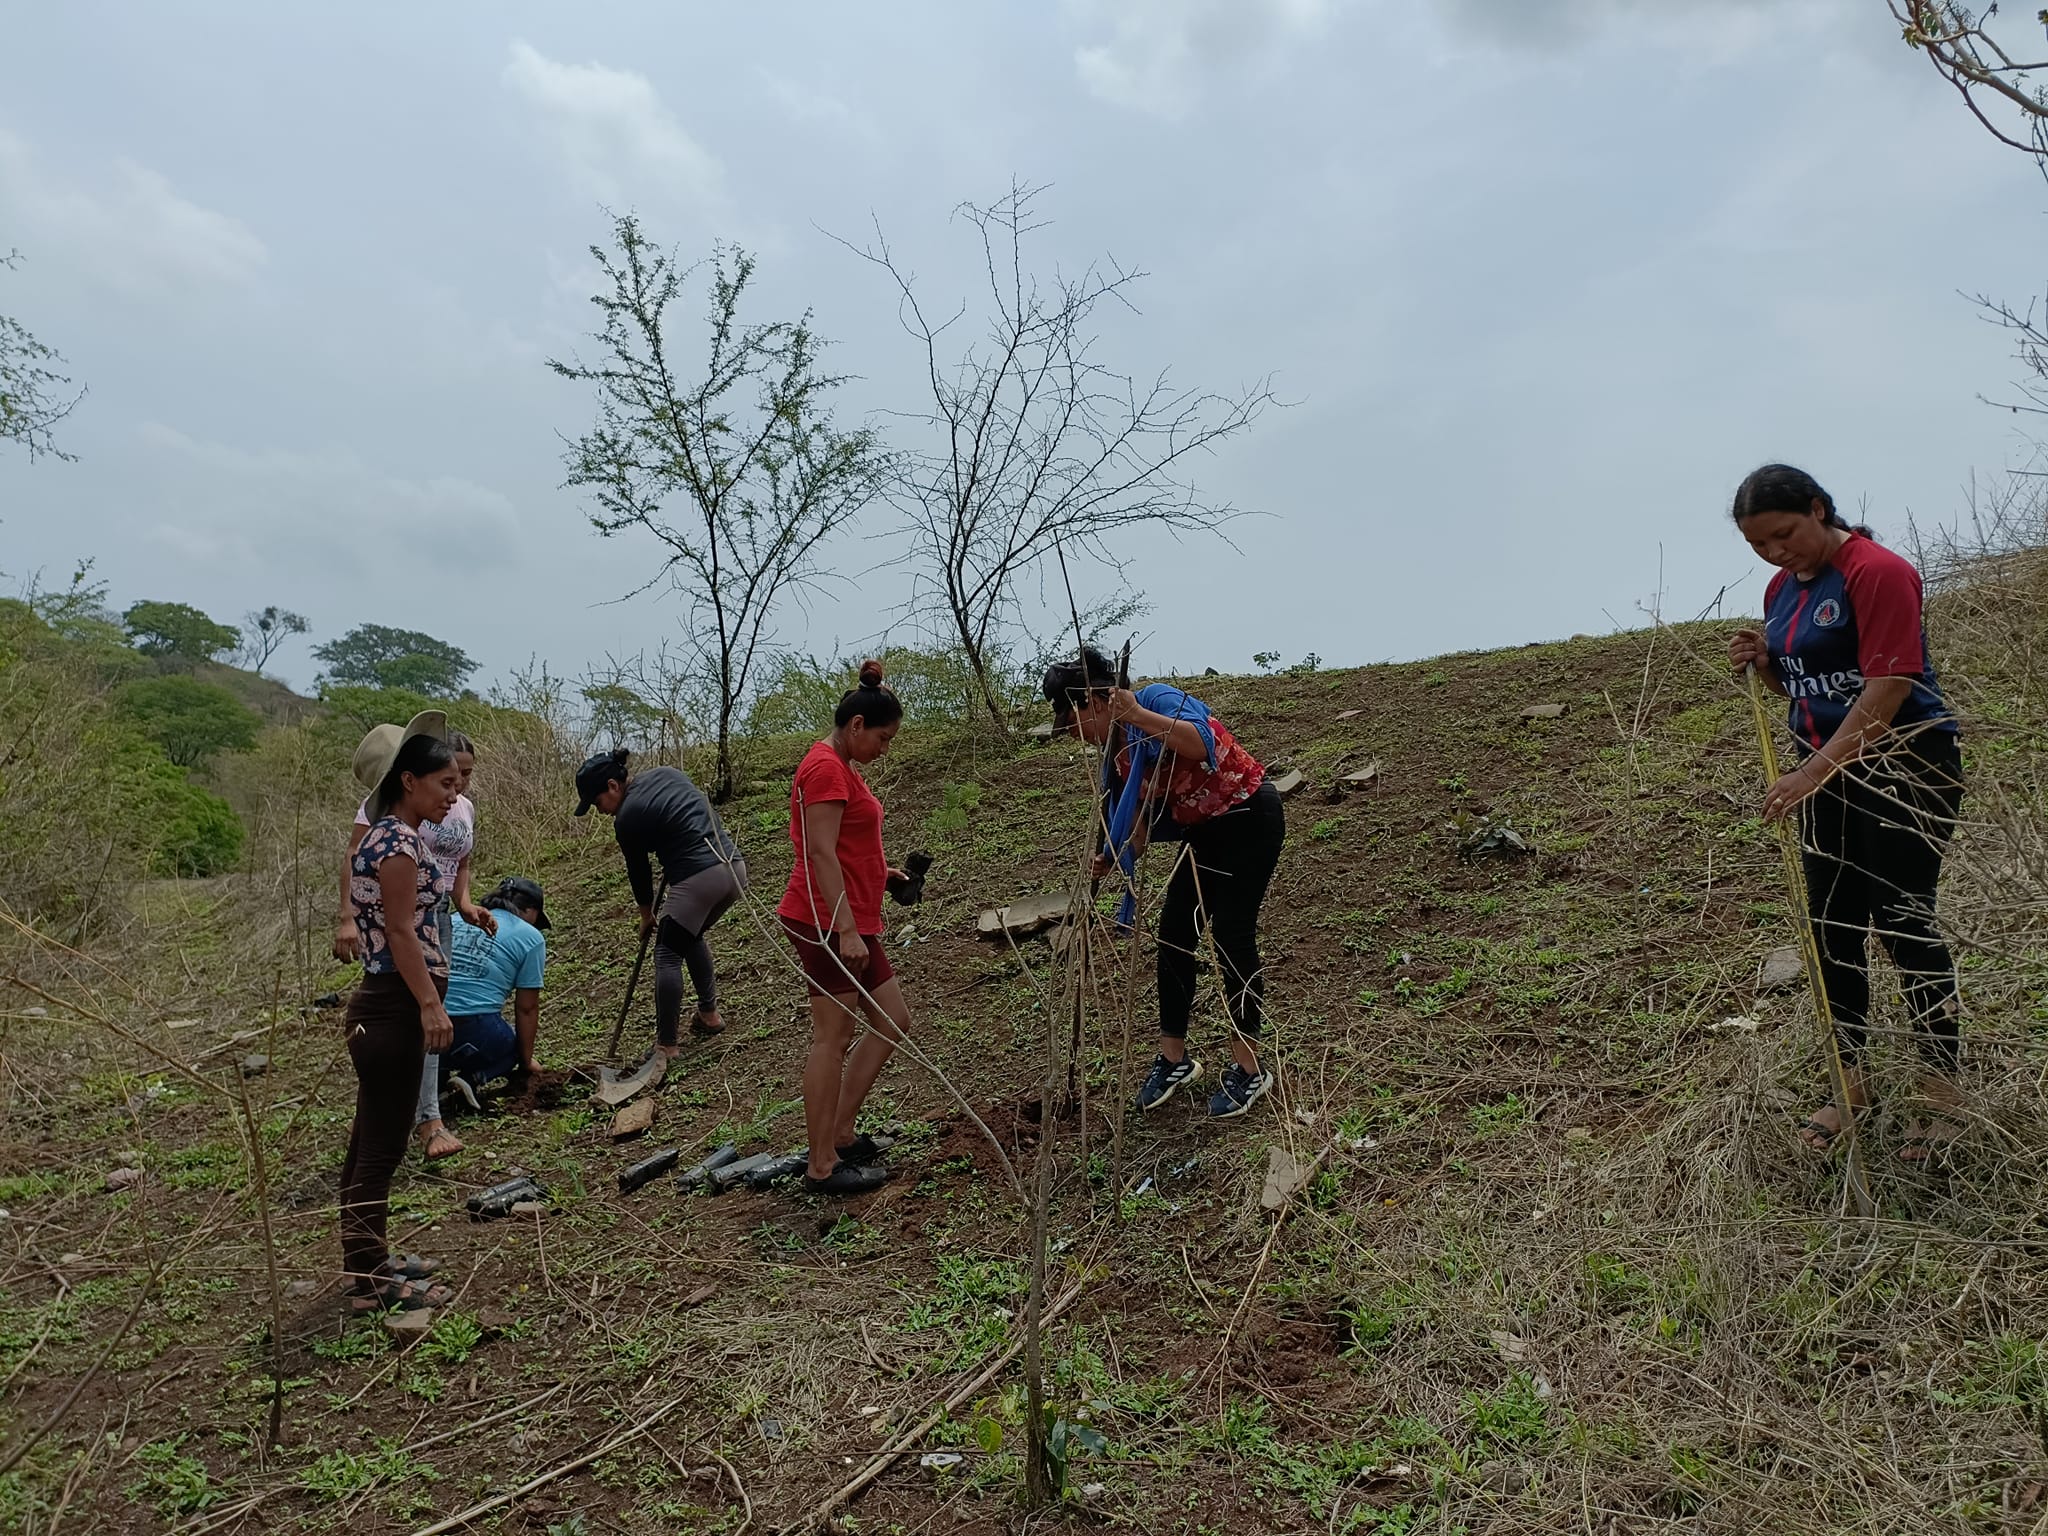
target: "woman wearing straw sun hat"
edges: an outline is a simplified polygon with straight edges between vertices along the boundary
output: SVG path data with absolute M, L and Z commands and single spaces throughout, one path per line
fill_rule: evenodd
M 357 1310 L 443 1306 L 453 1294 L 427 1279 L 431 1264 L 390 1254 L 385 1236 L 390 1184 L 410 1139 L 425 1054 L 449 1049 L 453 1028 L 443 1002 L 449 967 L 435 915 L 448 888 L 448 877 L 421 841 L 420 823 L 444 820 L 454 807 L 460 778 L 441 712 L 425 712 L 403 726 L 378 725 L 365 735 L 353 758 L 354 775 L 367 791 L 368 829 L 351 857 L 351 903 L 365 971 L 345 1014 L 345 1037 L 359 1087 L 339 1191 L 343 1272 Z

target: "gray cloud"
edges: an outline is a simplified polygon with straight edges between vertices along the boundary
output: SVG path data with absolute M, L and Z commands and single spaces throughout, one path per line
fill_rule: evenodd
M 1644 23 L 1662 26 L 1680 25 L 1723 34 L 1722 42 L 1738 44 L 1749 41 L 1758 22 L 1841 8 L 1839 0 L 1441 0 L 1441 13 L 1448 27 L 1514 43 L 1562 46 L 1619 23 Z
M 1069 7 L 1084 30 L 1097 39 L 1075 49 L 1075 66 L 1080 80 L 1092 94 L 1114 106 L 1175 120 L 1193 109 L 1211 78 L 1227 70 L 1270 65 L 1283 50 L 1316 34 L 1326 25 L 1340 0 L 1077 0 Z
M 203 207 L 179 194 L 167 176 L 124 156 L 113 159 L 106 173 L 85 178 L 67 177 L 48 168 L 24 139 L 0 130 L 0 208 L 17 238 L 58 254 L 112 286 L 132 294 L 157 294 L 191 282 L 232 283 L 250 279 L 269 259 L 265 244 L 239 218 Z
M 514 41 L 502 77 L 506 86 L 535 110 L 552 145 L 580 186 L 590 195 L 605 203 L 628 203 L 647 195 L 678 202 L 716 221 L 728 208 L 723 164 L 682 126 L 646 75 L 595 63 L 567 63 L 552 59 L 524 41 Z
M 349 450 L 250 449 L 196 438 L 156 421 L 140 427 L 141 443 L 155 465 L 156 506 L 147 525 L 136 530 L 166 560 L 247 573 L 266 567 L 300 581 L 372 577 L 389 568 L 389 550 L 417 541 L 423 528 L 459 530 L 464 569 L 481 575 L 506 568 L 521 527 L 511 501 L 504 494 L 453 475 L 405 478 L 378 470 Z

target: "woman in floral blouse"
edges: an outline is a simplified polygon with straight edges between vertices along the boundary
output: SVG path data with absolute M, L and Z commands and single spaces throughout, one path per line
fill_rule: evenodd
M 418 714 L 406 727 L 379 725 L 367 734 L 355 753 L 354 774 L 370 793 L 365 808 L 370 823 L 350 859 L 350 897 L 365 972 L 345 1015 L 346 1041 L 358 1082 L 357 1102 L 340 1183 L 340 1229 L 344 1274 L 358 1311 L 439 1306 L 453 1298 L 447 1288 L 430 1283 L 433 1262 L 390 1254 L 386 1237 L 389 1189 L 412 1131 L 425 1055 L 449 1049 L 453 1027 L 443 1004 L 449 968 L 435 913 L 450 890 L 449 876 L 427 849 L 418 830 L 422 822 L 444 822 L 455 806 L 460 780 L 441 713 Z
M 1196 991 L 1197 953 L 1202 927 L 1210 929 L 1221 970 L 1233 1058 L 1207 1108 L 1214 1119 L 1243 1115 L 1272 1085 L 1255 1049 L 1262 1025 L 1263 971 L 1257 944 L 1257 920 L 1285 838 L 1284 808 L 1262 767 L 1200 700 L 1170 685 L 1155 682 L 1134 691 L 1118 685 L 1116 669 L 1092 647 L 1077 660 L 1050 667 L 1042 683 L 1058 727 L 1104 747 L 1104 791 L 1109 840 L 1094 862 L 1098 879 L 1119 866 L 1126 874 L 1153 836 L 1182 842 L 1159 914 L 1156 944 L 1161 1047 L 1136 1102 L 1141 1111 L 1152 1110 L 1199 1077 L 1200 1063 L 1187 1053 L 1186 1038 Z

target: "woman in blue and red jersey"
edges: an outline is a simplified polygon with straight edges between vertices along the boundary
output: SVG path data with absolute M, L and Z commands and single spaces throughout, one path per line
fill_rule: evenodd
M 1942 858 L 1957 819 L 1963 790 L 1958 725 L 1938 686 L 1924 631 L 1921 577 L 1911 564 L 1841 518 L 1827 492 L 1805 472 L 1777 463 L 1752 472 L 1735 494 L 1733 519 L 1759 556 L 1779 570 L 1767 587 L 1765 629 L 1738 631 L 1729 647 L 1737 670 L 1754 665 L 1765 684 L 1790 700 L 1790 720 L 1803 760 L 1768 789 L 1763 809 L 1767 820 L 1800 814 L 1810 913 L 1853 1110 L 1870 1103 L 1869 1079 L 1862 1063 L 1871 1000 L 1866 938 L 1872 927 L 1898 969 L 1923 1063 L 1925 1114 L 1910 1127 L 1901 1158 L 1918 1163 L 1959 1134 L 1959 997 L 1953 960 L 1934 923 Z M 1799 1130 L 1809 1148 L 1825 1151 L 1843 1128 L 1830 1104 L 1809 1114 Z
M 1158 913 L 1157 950 L 1160 1038 L 1158 1054 L 1136 1098 L 1138 1110 L 1149 1113 L 1200 1076 L 1200 1062 L 1188 1054 L 1187 1035 L 1196 995 L 1199 940 L 1204 925 L 1213 939 L 1229 1022 L 1232 1060 L 1208 1102 L 1208 1114 L 1217 1120 L 1243 1115 L 1272 1088 L 1272 1072 L 1261 1064 L 1257 1046 L 1263 1023 L 1264 972 L 1256 935 L 1260 912 L 1286 837 L 1283 804 L 1262 767 L 1202 701 L 1168 684 L 1152 683 L 1134 690 L 1119 684 L 1117 670 L 1101 652 L 1087 647 L 1076 660 L 1055 663 L 1043 678 L 1043 693 L 1055 710 L 1055 726 L 1102 748 L 1106 845 L 1094 858 L 1097 879 L 1120 867 L 1126 874 L 1153 837 L 1183 842 Z M 1122 920 L 1128 921 L 1132 898 L 1126 894 Z

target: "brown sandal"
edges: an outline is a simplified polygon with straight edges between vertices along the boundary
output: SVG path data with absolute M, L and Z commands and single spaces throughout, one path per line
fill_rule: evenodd
M 457 1155 L 466 1149 L 466 1144 L 444 1125 L 425 1139 L 422 1145 L 422 1156 L 425 1161 L 436 1161 Z
M 379 1279 L 370 1291 L 358 1293 L 351 1298 L 351 1310 L 358 1315 L 389 1311 L 407 1311 L 443 1307 L 455 1300 L 455 1294 L 449 1287 L 424 1280 L 408 1279 L 400 1275 L 391 1275 Z

